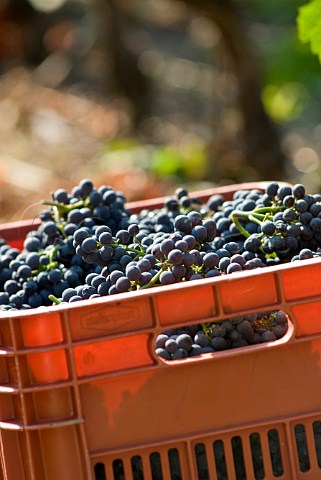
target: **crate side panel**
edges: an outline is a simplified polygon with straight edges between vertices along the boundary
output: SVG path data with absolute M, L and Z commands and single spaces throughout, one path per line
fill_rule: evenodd
M 42 310 L 40 315 L 25 316 L 21 316 L 20 321 L 24 345 L 27 347 L 40 346 L 44 346 L 62 342 L 63 340 L 63 333 L 60 312 L 47 312 Z
M 226 313 L 236 313 L 242 310 L 257 308 L 260 310 L 266 306 L 276 304 L 278 301 L 278 296 L 275 282 L 275 278 L 273 273 L 262 272 L 262 275 L 257 275 L 249 277 L 241 277 L 237 278 L 237 275 L 231 275 L 232 278 L 226 278 L 226 281 L 220 284 L 220 291 L 223 311 Z
M 194 362 L 183 360 L 181 365 L 169 365 L 161 368 L 129 375 L 117 376 L 104 380 L 81 385 L 80 389 L 88 439 L 90 449 L 119 448 L 125 445 L 133 445 L 146 442 L 168 440 L 173 437 L 189 435 L 207 431 L 213 431 L 235 425 L 300 414 L 320 410 L 321 386 L 321 339 L 316 341 L 281 345 L 273 348 L 266 346 L 245 355 L 232 354 L 228 357 L 221 357 L 217 354 L 213 360 Z M 195 411 L 200 408 L 202 413 L 195 418 Z
M 35 473 L 35 469 L 39 474 L 43 473 L 43 469 L 41 469 L 41 461 L 39 463 L 39 468 L 35 467 L 34 464 L 33 459 L 27 456 L 23 446 L 20 445 L 21 433 L 11 431 L 1 430 L 0 436 L 1 442 L 1 461 L 5 474 L 5 479 L 22 479 L 31 480 L 31 472 Z M 41 460 L 41 455 L 39 454 L 39 459 Z
M 296 337 L 302 337 L 306 335 L 317 334 L 321 334 L 321 301 L 306 304 L 302 304 L 291 307 L 291 310 L 296 320 Z
M 74 347 L 74 355 L 78 377 L 80 377 L 102 373 L 111 372 L 116 372 L 127 369 L 154 364 L 154 361 L 149 353 L 149 334 L 140 334 L 130 336 L 77 346 Z
M 46 474 L 44 478 L 48 480 L 66 479 L 89 480 L 85 472 L 84 459 L 84 453 L 80 443 L 80 435 L 78 430 L 78 426 L 69 426 L 64 428 L 45 429 L 40 432 L 40 440 L 43 459 Z
M 180 289 L 173 291 L 160 292 L 155 296 L 156 300 L 157 310 L 159 322 L 162 325 L 169 325 L 186 321 L 187 322 L 194 320 L 196 324 L 199 319 L 211 317 L 215 314 L 215 305 L 212 287 L 195 285 L 195 288 Z
M 41 311 L 41 314 L 22 316 L 15 320 L 15 344 L 18 345 L 22 342 L 23 346 L 28 349 L 35 347 L 44 347 L 42 352 L 36 353 L 30 353 L 26 355 L 30 378 L 31 383 L 50 383 L 61 380 L 66 380 L 69 376 L 66 352 L 63 348 L 59 349 L 51 348 L 64 341 L 64 336 L 62 324 L 62 320 L 60 312 L 49 312 Z
M 282 270 L 281 274 L 283 283 L 284 295 L 286 300 L 296 300 L 304 298 L 308 298 L 314 296 L 321 295 L 321 284 L 320 280 L 321 270 L 321 262 L 315 261 L 311 264 L 309 260 L 306 265 L 302 260 L 299 266 Z
M 67 358 L 65 350 L 61 349 L 62 350 L 56 350 L 38 353 L 27 354 L 27 360 L 30 373 L 31 383 L 52 383 L 58 381 L 69 379 L 69 375 L 67 363 Z
M 148 297 L 142 297 L 138 299 L 131 299 L 129 298 L 124 301 L 119 301 L 106 304 L 94 304 L 82 305 L 81 307 L 68 310 L 68 316 L 71 334 L 73 339 L 78 340 L 97 337 L 112 334 L 129 332 L 153 326 L 153 316 L 150 303 Z
M 72 418 L 76 413 L 72 393 L 72 389 L 68 387 L 64 388 L 43 390 L 33 392 L 33 400 L 35 412 L 35 418 L 37 422 L 41 421 L 54 420 L 65 418 Z

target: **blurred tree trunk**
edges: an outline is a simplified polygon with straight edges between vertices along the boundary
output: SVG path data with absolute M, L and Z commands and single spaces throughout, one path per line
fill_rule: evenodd
M 138 128 L 142 120 L 151 113 L 152 95 L 152 87 L 149 79 L 138 69 L 138 59 L 133 52 L 128 49 L 124 40 L 124 35 L 126 28 L 126 15 L 118 5 L 116 0 L 95 0 L 95 12 L 99 16 L 101 24 L 100 32 L 101 34 L 101 43 L 105 42 L 106 67 L 111 69 L 111 75 L 106 74 L 111 78 L 112 85 L 111 86 L 114 93 L 127 99 L 130 103 L 132 107 L 132 119 L 134 128 Z
M 259 179 L 284 179 L 286 158 L 281 148 L 278 129 L 268 116 L 263 106 L 261 98 L 261 74 L 259 62 L 256 56 L 248 34 L 248 24 L 242 4 L 233 0 L 184 0 L 184 2 L 218 25 L 221 31 L 223 46 L 229 59 L 230 69 L 236 78 L 238 93 L 237 99 L 243 122 L 241 137 L 241 141 L 246 163 L 252 167 L 257 172 Z M 219 164 L 220 158 L 214 160 L 219 163 L 212 165 L 214 177 L 217 166 L 220 176 L 227 167 Z
M 226 131 L 218 125 L 213 138 L 211 154 L 213 159 L 209 172 L 212 180 L 218 181 L 227 178 L 239 181 L 248 174 L 241 169 L 251 167 L 250 175 L 256 175 L 257 179 L 283 179 L 285 175 L 285 168 L 286 158 L 281 148 L 278 129 L 268 116 L 263 106 L 261 98 L 261 74 L 259 62 L 256 56 L 248 34 L 248 24 L 244 9 L 239 1 L 231 0 L 182 0 L 186 5 L 215 23 L 221 29 L 223 46 L 222 59 L 228 58 L 228 67 L 235 77 L 237 86 L 237 107 L 241 114 L 242 123 L 241 130 L 238 135 L 226 136 Z M 126 22 L 124 13 L 115 0 L 97 0 L 100 9 L 105 10 L 105 16 L 108 20 L 110 34 L 107 47 L 112 56 L 113 71 L 116 89 L 130 100 L 133 106 L 136 127 L 143 117 L 150 113 L 151 91 L 151 85 L 147 78 L 139 70 L 137 66 L 137 58 L 125 47 L 122 37 Z M 240 163 L 235 166 L 235 161 Z

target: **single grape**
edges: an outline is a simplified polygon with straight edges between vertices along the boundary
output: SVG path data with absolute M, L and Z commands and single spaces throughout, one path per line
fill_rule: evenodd
M 313 253 L 310 249 L 304 248 L 306 249 L 302 249 L 299 253 L 299 259 L 302 260 L 309 259 L 313 258 Z
M 192 347 L 193 341 L 190 335 L 183 333 L 182 333 L 176 338 L 176 342 L 178 346 L 179 349 L 183 349 L 187 352 L 189 352 L 190 351 Z
M 274 325 L 272 330 L 277 339 L 282 338 L 286 333 L 288 329 L 287 325 L 276 325 L 275 327 Z
M 295 210 L 291 208 L 287 208 L 283 213 L 283 218 L 285 222 L 290 223 L 294 222 L 297 218 L 297 214 Z
M 277 311 L 276 310 L 274 317 L 276 323 L 282 325 L 287 324 L 287 317 L 285 313 L 281 310 Z
M 77 296 L 77 291 L 73 288 L 68 288 L 63 292 L 62 297 L 62 301 L 67 302 L 71 301 L 70 300 L 73 296 Z
M 131 284 L 129 279 L 126 277 L 125 276 L 118 278 L 118 279 L 115 284 L 117 290 L 122 293 L 124 292 L 128 292 L 130 288 Z
M 172 359 L 174 360 L 186 358 L 188 357 L 188 352 L 183 348 L 178 348 L 172 355 Z
M 225 338 L 221 337 L 214 337 L 211 342 L 211 346 L 213 347 L 214 351 L 221 351 L 226 349 L 226 345 L 227 343 Z
M 293 207 L 295 203 L 295 197 L 292 195 L 287 195 L 283 198 L 282 205 L 288 208 Z
M 261 241 L 259 237 L 255 234 L 253 234 L 246 239 L 244 243 L 244 249 L 252 252 L 255 253 L 258 251 L 261 245 Z
M 275 227 L 276 229 L 274 222 L 267 220 L 263 222 L 262 221 L 261 228 L 263 233 L 267 235 L 272 236 L 275 232 Z
M 172 354 L 178 349 L 178 345 L 176 341 L 172 338 L 170 338 L 166 340 L 164 346 L 167 351 L 171 354 Z
M 201 279 L 203 278 L 202 274 L 198 273 L 193 273 L 188 279 L 189 281 Z
M 142 272 L 140 268 L 136 265 L 130 264 L 128 264 L 125 271 L 126 275 L 129 280 L 134 282 L 138 282 Z
M 292 195 L 292 188 L 288 186 L 282 186 L 278 188 L 277 195 L 280 200 L 283 200 L 286 196 L 291 195 Z
M 235 263 L 231 263 L 227 266 L 226 271 L 228 274 L 243 270 L 242 269 L 242 267 L 239 263 L 233 262 Z
M 211 336 L 214 337 L 218 336 L 220 337 L 224 337 L 226 334 L 226 329 L 223 323 L 214 323 L 211 329 Z
M 244 319 L 243 321 L 239 323 L 236 327 L 237 331 L 242 335 L 247 336 L 253 334 L 253 329 L 251 324 L 248 320 Z
M 304 197 L 305 193 L 305 189 L 304 185 L 300 184 L 295 184 L 293 188 L 293 195 L 298 199 L 302 199 Z
M 211 269 L 217 266 L 219 262 L 219 258 L 217 254 L 213 252 L 208 252 L 210 253 L 205 254 L 203 258 L 203 264 L 204 268 L 209 269 Z
M 62 278 L 62 273 L 60 269 L 56 268 L 51 270 L 48 273 L 48 278 L 50 282 L 54 283 L 58 283 Z
M 165 334 L 158 334 L 155 340 L 155 348 L 164 348 L 166 342 L 169 338 L 169 336 Z
M 316 232 L 321 232 L 321 218 L 315 217 L 317 218 L 312 218 L 310 222 L 309 221 L 309 225 L 313 232 L 318 233 Z
M 171 264 L 175 265 L 179 265 L 183 263 L 184 256 L 183 255 L 182 251 L 176 248 L 175 248 L 169 252 L 168 255 L 168 260 Z
M 205 278 L 209 278 L 219 276 L 221 275 L 220 271 L 216 268 L 215 268 L 208 270 L 205 274 Z
M 228 257 L 224 257 L 219 261 L 218 268 L 221 270 L 226 271 L 228 266 L 230 265 L 231 261 L 232 260 Z
M 167 285 L 172 284 L 176 282 L 176 279 L 173 273 L 169 271 L 163 271 L 160 275 L 159 280 L 162 285 Z
M 192 211 L 188 213 L 187 216 L 191 221 L 192 227 L 199 226 L 197 225 L 202 225 L 202 217 L 199 212 L 195 211 Z
M 97 251 L 97 242 L 95 238 L 93 237 L 88 237 L 82 241 L 81 246 L 82 250 L 86 253 L 92 253 Z
M 270 330 L 266 330 L 261 336 L 261 341 L 264 342 L 271 342 L 276 340 L 277 338 L 275 334 L 271 331 Z
M 91 192 L 92 191 L 94 186 L 92 180 L 87 178 L 83 178 L 79 183 L 79 189 L 82 196 L 88 196 Z
M 199 332 L 197 332 L 194 338 L 194 342 L 200 346 L 203 347 L 210 345 L 210 341 L 208 336 L 204 333 L 201 331 Z
M 279 184 L 276 182 L 270 182 L 266 187 L 266 194 L 271 197 L 273 198 L 277 195 L 279 188 Z
M 187 252 L 189 250 L 189 246 L 187 242 L 183 240 L 177 240 L 179 241 L 175 242 L 175 248 L 178 249 L 183 252 Z
M 167 238 L 163 240 L 160 245 L 160 249 L 161 253 L 165 256 L 168 256 L 169 252 L 175 248 L 175 244 L 173 240 L 169 238 Z
M 189 357 L 192 357 L 200 355 L 203 353 L 203 347 L 202 347 L 197 344 L 193 344 L 191 349 L 188 354 Z
M 192 222 L 190 218 L 186 215 L 177 215 L 174 221 L 174 225 L 176 230 L 184 232 L 186 234 L 190 234 L 192 230 Z

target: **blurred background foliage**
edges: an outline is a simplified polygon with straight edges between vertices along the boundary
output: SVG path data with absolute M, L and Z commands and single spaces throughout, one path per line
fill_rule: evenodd
M 83 177 L 90 177 L 96 185 L 109 184 L 125 193 L 127 200 L 146 199 L 171 193 L 178 184 L 186 186 L 192 191 L 219 185 L 271 179 L 304 183 L 313 194 L 321 190 L 321 66 L 317 58 L 299 41 L 296 22 L 299 7 L 307 2 L 296 0 L 114 0 L 0 0 L 0 221 L 28 219 L 40 210 L 39 202 L 58 186 L 70 189 Z

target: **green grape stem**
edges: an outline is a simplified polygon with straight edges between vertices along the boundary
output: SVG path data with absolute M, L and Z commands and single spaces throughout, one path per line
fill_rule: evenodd
M 205 333 L 210 340 L 212 339 L 211 336 L 211 329 L 214 324 L 215 326 L 215 322 L 210 322 L 212 323 L 203 323 L 201 324 L 203 332 Z
M 149 283 L 140 287 L 139 290 L 146 289 L 155 286 L 161 274 L 166 268 L 164 268 L 162 267 L 154 276 Z
M 48 299 L 52 301 L 53 303 L 58 305 L 62 303 L 55 295 L 51 294 L 49 296 L 48 294 Z
M 129 252 L 135 253 L 138 256 L 142 257 L 146 255 L 146 252 L 142 250 L 137 250 L 127 246 L 124 246 L 125 250 Z
M 239 211 L 238 212 L 237 210 L 232 213 L 231 218 L 233 222 L 240 232 L 241 233 L 247 238 L 251 235 L 250 234 L 241 224 L 240 225 L 239 218 L 244 218 L 248 219 L 248 213 L 245 214 L 245 212 Z
M 142 246 L 140 250 L 135 249 L 130 247 L 126 245 L 122 245 L 119 243 L 115 242 L 110 245 L 114 249 L 118 247 L 122 247 L 128 252 L 135 253 L 136 255 L 136 257 L 142 257 L 146 255 L 146 253 L 143 249 Z M 99 242 L 97 242 L 98 249 L 100 249 L 103 245 Z
M 86 207 L 93 208 L 90 203 L 88 196 L 86 199 L 79 200 L 78 202 L 71 204 L 65 204 L 53 201 L 50 201 L 46 200 L 42 201 L 42 204 L 47 206 L 51 206 L 54 212 L 54 215 L 56 219 L 56 221 L 59 221 L 61 217 L 62 217 L 67 214 L 71 211 L 78 208 Z
M 234 210 L 231 216 L 233 222 L 240 232 L 247 238 L 251 235 L 240 223 L 239 219 L 245 219 L 261 225 L 265 220 L 270 219 L 272 220 L 274 214 L 281 211 L 283 211 L 287 208 L 283 206 L 279 206 L 275 207 L 264 207 L 252 210 L 253 211 L 248 211 Z

